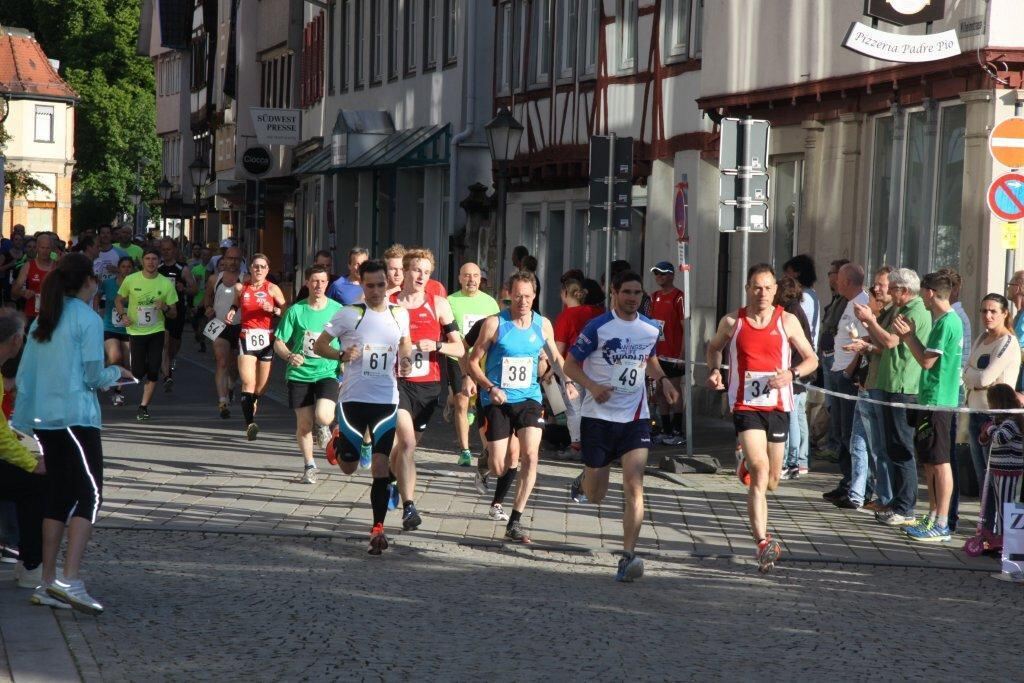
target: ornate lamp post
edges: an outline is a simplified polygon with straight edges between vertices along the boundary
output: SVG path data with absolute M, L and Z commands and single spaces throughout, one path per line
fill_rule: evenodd
M 505 281 L 506 239 L 506 214 L 507 204 L 506 199 L 509 162 L 515 158 L 525 128 L 515 118 L 507 107 L 503 107 L 492 120 L 485 125 L 489 148 L 492 159 L 498 166 L 498 207 L 497 211 L 499 243 L 498 260 L 498 286 L 494 292 L 498 294 Z

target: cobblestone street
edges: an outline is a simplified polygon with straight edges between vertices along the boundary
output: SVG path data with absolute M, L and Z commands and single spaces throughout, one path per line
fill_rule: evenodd
M 530 549 L 502 546 L 502 525 L 486 520 L 486 502 L 472 487 L 469 471 L 453 466 L 449 427 L 437 419 L 420 456 L 422 528 L 414 533 L 397 532 L 397 515 L 391 513 L 392 547 L 379 559 L 364 553 L 369 519 L 367 475 L 346 477 L 326 466 L 316 486 L 298 484 L 289 411 L 270 398 L 263 403 L 260 441 L 247 444 L 235 421 L 221 421 L 210 409 L 209 375 L 201 356 L 180 363 L 176 393 L 158 396 L 150 424 L 137 425 L 128 410 L 107 410 L 105 508 L 85 564 L 87 584 L 109 609 L 97 618 L 30 607 L 24 590 L 0 588 L 0 627 L 8 657 L 0 677 L 41 665 L 41 680 L 64 680 L 54 668 L 63 656 L 68 680 L 196 680 L 493 679 L 767 679 L 799 676 L 848 680 L 854 668 L 876 667 L 875 678 L 944 680 L 983 675 L 993 680 L 1018 680 L 1020 659 L 1000 634 L 1021 612 L 1024 590 L 989 578 L 998 565 L 990 558 L 969 559 L 953 546 L 912 546 L 865 515 L 837 510 L 819 498 L 834 476 L 822 473 L 783 485 L 771 501 L 773 526 L 787 551 L 777 572 L 764 578 L 753 569 L 742 490 L 731 475 L 683 475 L 683 485 L 654 476 L 647 479 L 649 514 L 640 539 L 648 570 L 642 582 L 627 586 L 611 581 L 621 530 L 620 490 L 616 484 L 603 506 L 570 504 L 564 491 L 578 466 L 545 458 L 527 522 L 537 543 Z M 719 424 L 701 419 L 697 451 L 721 451 Z

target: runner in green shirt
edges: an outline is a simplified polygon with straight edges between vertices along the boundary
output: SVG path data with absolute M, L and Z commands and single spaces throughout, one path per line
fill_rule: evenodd
M 135 261 L 137 265 L 141 265 L 144 254 L 143 249 L 132 241 L 132 236 L 133 232 L 131 226 L 125 225 L 118 229 L 119 243 L 115 246 L 127 255 L 132 257 Z
M 921 281 L 921 296 L 925 306 L 931 312 L 934 322 L 926 344 L 922 345 L 915 334 L 915 326 L 905 318 L 897 317 L 892 326 L 923 370 L 920 383 L 919 400 L 922 405 L 952 407 L 958 406 L 963 334 L 963 326 L 959 317 L 952 309 L 949 299 L 953 286 L 948 274 L 930 273 Z M 953 413 L 945 411 L 921 411 L 915 430 L 915 449 L 924 469 L 929 495 L 929 514 L 905 530 L 909 537 L 919 542 L 947 542 L 952 538 L 948 523 L 949 508 L 954 484 L 950 460 L 952 447 L 951 430 Z
M 165 317 L 175 318 L 178 298 L 173 282 L 157 272 L 161 257 L 156 249 L 146 250 L 142 259 L 143 269 L 126 277 L 118 289 L 115 304 L 117 312 L 128 320 L 126 330 L 130 338 L 131 366 L 133 375 L 141 381 L 145 377 L 142 400 L 136 418 L 141 421 L 149 419 L 148 407 L 158 380 L 163 360 Z
M 464 338 L 478 320 L 499 313 L 499 308 L 494 298 L 480 290 L 481 276 L 480 268 L 474 263 L 466 263 L 460 269 L 459 274 L 460 290 L 449 295 L 447 300 L 451 306 L 458 330 Z M 462 391 L 462 374 L 458 360 L 451 358 L 447 358 L 447 377 L 450 390 L 450 397 L 445 411 L 446 415 L 454 414 L 455 429 L 461 450 L 458 461 L 459 466 L 468 466 L 472 463 L 469 445 L 469 429 L 472 422 L 469 411 L 470 399 Z
M 329 320 L 342 308 L 340 304 L 326 297 L 326 291 L 329 284 L 329 274 L 324 266 L 311 266 L 305 273 L 309 295 L 307 299 L 298 301 L 288 308 L 277 327 L 274 348 L 276 354 L 288 362 L 286 373 L 289 406 L 296 413 L 296 439 L 304 461 L 303 482 L 311 484 L 317 481 L 317 470 L 313 457 L 314 435 L 317 447 L 325 447 L 330 438 L 329 424 L 333 421 L 338 393 L 338 362 L 318 356 L 312 348 Z M 335 339 L 331 345 L 338 349 L 338 343 Z

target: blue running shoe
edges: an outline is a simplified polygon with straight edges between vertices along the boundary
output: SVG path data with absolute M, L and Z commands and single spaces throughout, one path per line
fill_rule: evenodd
M 414 504 L 409 504 L 403 512 L 403 517 L 402 521 L 404 530 L 409 531 L 417 529 L 422 522 L 421 518 Z
M 948 526 L 940 526 L 936 524 L 928 527 L 920 526 L 910 527 L 905 530 L 910 539 L 920 542 L 933 543 L 951 542 L 951 533 Z
M 388 486 L 388 510 L 391 511 L 400 508 L 400 497 L 396 483 L 390 483 Z
M 366 469 L 370 467 L 372 459 L 372 444 L 363 443 L 360 449 L 359 464 L 359 468 Z
M 643 560 L 632 553 L 624 553 L 618 564 L 615 580 L 619 582 L 632 582 L 642 577 L 644 570 L 644 565 Z

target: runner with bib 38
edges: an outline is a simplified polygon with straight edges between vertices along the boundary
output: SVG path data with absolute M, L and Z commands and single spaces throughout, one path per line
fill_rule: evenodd
M 511 276 L 509 283 L 511 302 L 509 309 L 484 320 L 480 334 L 473 349 L 467 369 L 478 387 L 486 429 L 487 449 L 490 459 L 490 469 L 498 478 L 499 485 L 503 484 L 502 477 L 510 466 L 508 444 L 514 433 L 520 444 L 520 468 L 515 500 L 506 529 L 505 538 L 518 543 L 530 543 L 531 539 L 523 530 L 520 519 L 536 481 L 538 459 L 544 421 L 541 390 L 538 380 L 538 362 L 541 351 L 545 351 L 557 372 L 563 376 L 563 360 L 556 347 L 551 323 L 532 310 L 536 292 L 536 280 L 530 272 L 517 272 Z M 569 382 L 566 391 L 572 400 L 578 395 L 573 383 Z M 486 357 L 483 367 L 479 364 Z
M 760 572 L 771 571 L 781 552 L 781 548 L 768 532 L 767 491 L 777 489 L 788 433 L 788 414 L 793 408 L 792 383 L 810 375 L 817 369 L 818 361 L 796 317 L 773 305 L 777 284 L 773 269 L 768 264 L 757 264 L 748 271 L 746 289 L 747 305 L 736 313 L 724 317 L 708 346 L 706 359 L 711 372 L 706 385 L 720 391 L 726 387 L 720 369 L 724 349 L 729 351 L 729 403 L 744 458 L 739 464 L 738 473 L 742 482 L 749 471 L 748 512 L 752 535 L 757 545 L 756 558 Z M 791 349 L 796 349 L 804 360 L 791 368 Z

